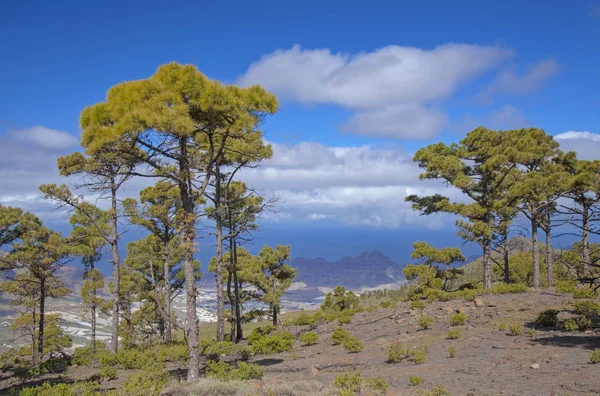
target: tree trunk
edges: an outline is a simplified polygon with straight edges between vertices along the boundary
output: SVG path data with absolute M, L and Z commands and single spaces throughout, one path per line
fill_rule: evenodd
M 231 287 L 232 281 L 232 270 L 230 265 L 228 270 L 227 289 L 227 293 L 229 301 L 231 314 L 231 321 L 230 340 L 235 343 L 237 339 L 236 336 L 236 327 L 235 306 L 235 302 Z M 231 257 L 231 250 L 230 255 Z M 231 265 L 231 259 L 230 262 Z
M 93 355 L 97 354 L 96 353 L 96 329 L 97 325 L 96 314 L 96 305 L 94 302 L 91 307 L 91 350 Z M 94 299 L 95 297 L 95 292 L 94 294 Z
M 37 356 L 37 363 L 41 364 L 43 357 L 43 343 L 44 339 L 45 311 L 45 296 L 46 298 L 45 289 L 45 278 L 40 279 L 40 298 L 39 302 L 40 318 L 38 326 Z
M 546 236 L 546 265 L 547 269 L 548 287 L 549 288 L 553 287 L 553 260 L 552 256 L 551 235 L 551 231 L 549 219 L 547 219 L 548 221 L 545 232 Z
M 172 328 L 170 319 L 171 315 L 171 311 L 170 306 L 171 301 L 170 278 L 169 280 L 170 270 L 169 266 L 168 243 L 168 239 L 165 239 L 164 246 L 164 256 L 163 271 L 164 289 L 163 293 L 164 305 L 164 309 L 163 313 L 164 319 L 165 331 L 164 338 L 165 342 L 172 342 Z
M 36 311 L 35 306 L 32 311 L 32 325 L 31 329 L 32 329 L 31 335 L 32 345 L 32 362 L 33 366 L 37 366 L 39 361 L 38 362 L 37 355 L 37 350 L 35 333 L 36 327 Z
M 181 149 L 181 157 L 179 161 L 180 178 L 179 187 L 184 215 L 182 240 L 184 249 L 183 257 L 186 294 L 186 318 L 185 335 L 188 345 L 189 361 L 188 365 L 187 382 L 192 383 L 199 380 L 200 353 L 199 346 L 199 327 L 196 308 L 197 294 L 196 279 L 194 265 L 195 242 L 196 232 L 195 228 L 196 216 L 193 197 L 190 196 L 191 188 L 188 191 L 188 183 L 183 180 L 189 180 L 190 176 L 190 171 L 188 161 L 187 145 L 184 138 L 181 138 L 180 151 Z
M 504 282 L 507 284 L 511 283 L 510 282 L 510 272 L 509 257 L 509 253 L 510 253 L 505 240 L 505 245 L 503 249 L 504 272 Z
M 118 350 L 118 338 L 119 316 L 120 294 L 120 260 L 118 248 L 118 223 L 117 200 L 116 189 L 112 187 L 111 192 L 112 225 L 111 236 L 111 243 L 113 267 L 113 282 L 114 288 L 113 292 L 112 311 L 111 342 L 111 351 L 115 354 Z M 114 187 L 114 177 L 112 183 Z
M 485 289 L 491 288 L 492 284 L 492 271 L 491 252 L 491 248 L 489 242 L 486 242 L 483 248 L 483 285 Z
M 236 321 L 236 341 L 240 341 L 243 337 L 242 309 L 241 302 L 241 285 L 238 279 L 237 268 L 237 242 L 238 241 L 234 240 L 233 247 L 233 255 L 234 259 L 233 266 L 234 288 L 235 301 Z
M 582 228 L 583 260 L 583 274 L 584 278 L 589 277 L 589 266 L 590 262 L 589 243 L 589 208 L 587 204 L 584 204 L 583 207 L 582 224 Z
M 273 325 L 276 326 L 277 326 L 278 322 L 278 318 L 279 310 L 280 309 L 278 305 L 274 305 L 272 309 Z
M 532 246 L 533 268 L 533 287 L 538 290 L 540 286 L 540 257 L 538 241 L 538 226 L 536 218 L 534 213 L 531 213 L 531 222 Z
M 216 283 L 217 305 L 217 328 L 216 341 L 219 342 L 224 340 L 225 325 L 224 306 L 223 271 L 223 224 L 221 212 L 221 195 L 220 170 L 218 164 L 215 168 L 215 173 L 216 177 L 215 182 L 215 198 L 214 202 L 215 208 L 215 221 L 216 227 L 215 231 L 216 235 Z

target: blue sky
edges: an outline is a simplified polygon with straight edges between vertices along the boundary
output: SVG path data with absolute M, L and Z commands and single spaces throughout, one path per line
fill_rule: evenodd
M 0 49 L 0 158 L 0 174 L 6 182 L 0 190 L 0 203 L 19 205 L 38 212 L 50 222 L 60 223 L 61 218 L 37 201 L 36 184 L 59 180 L 53 170 L 56 156 L 76 149 L 79 113 L 85 106 L 103 100 L 107 88 L 122 81 L 147 77 L 160 65 L 170 61 L 195 64 L 205 75 L 228 83 L 261 84 L 280 97 L 280 111 L 264 125 L 266 139 L 275 144 L 276 157 L 262 170 L 247 174 L 248 180 L 265 191 L 284 193 L 280 214 L 264 218 L 265 232 L 256 243 L 292 243 L 293 252 L 304 256 L 319 255 L 332 259 L 376 248 L 400 261 L 407 261 L 406 243 L 416 235 L 430 236 L 432 242 L 443 245 L 456 244 L 452 222 L 419 218 L 401 201 L 406 193 L 441 187 L 418 182 L 418 169 L 409 160 L 416 149 L 431 142 L 456 140 L 479 123 L 496 129 L 535 125 L 561 138 L 565 148 L 579 150 L 583 158 L 593 157 L 600 143 L 600 58 L 597 54 L 597 41 L 600 36 L 600 1 L 410 2 L 393 1 L 215 2 L 19 1 L 0 4 Z M 344 235 L 342 243 L 332 235 Z

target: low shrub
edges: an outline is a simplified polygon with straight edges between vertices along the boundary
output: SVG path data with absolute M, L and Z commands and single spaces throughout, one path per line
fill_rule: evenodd
M 350 337 L 350 334 L 344 329 L 340 328 L 336 328 L 333 332 L 331 337 L 333 344 L 334 345 L 338 345 L 343 343 L 346 338 Z
M 507 327 L 506 323 L 498 323 L 498 330 L 503 331 L 507 330 L 506 329 L 506 325 Z
M 318 334 L 315 332 L 312 331 L 301 334 L 300 339 L 301 343 L 306 346 L 313 345 L 318 343 L 320 338 Z
M 593 298 L 597 297 L 597 292 L 591 288 L 589 287 L 582 287 L 584 288 L 579 288 L 574 290 L 573 294 L 573 298 L 576 299 L 584 299 Z
M 561 326 L 561 330 L 563 331 L 570 332 L 577 331 L 579 328 L 577 322 L 577 320 L 573 318 L 569 318 L 562 322 Z
M 233 343 L 229 341 L 219 341 L 221 342 L 216 342 L 212 344 L 205 349 L 204 354 L 207 358 L 207 360 L 212 361 L 219 361 L 222 355 L 229 355 L 233 353 Z
M 339 312 L 337 316 L 338 323 L 341 325 L 350 323 L 354 314 L 357 313 L 352 310 L 345 310 L 340 312 Z
M 20 391 L 19 396 L 77 396 L 81 395 L 86 396 L 102 396 L 102 394 L 99 390 L 99 384 L 95 382 L 84 382 L 72 384 L 59 383 L 53 385 L 49 382 L 46 382 L 41 385 L 36 387 L 25 388 Z
M 415 309 L 424 310 L 426 306 L 424 302 L 420 300 L 413 300 L 410 305 L 410 308 L 411 310 Z
M 380 307 L 385 309 L 387 308 L 391 308 L 396 309 L 397 307 L 397 303 L 394 301 L 388 300 L 390 301 L 385 301 L 380 303 L 379 305 Z
M 158 361 L 165 362 L 186 363 L 189 357 L 187 344 L 184 342 L 172 342 L 164 345 L 160 345 L 156 353 L 156 358 Z
M 576 283 L 575 281 L 567 280 L 556 280 L 555 283 L 556 291 L 560 293 L 565 293 L 567 294 L 574 293 L 576 289 Z
M 438 385 L 436 386 L 430 390 L 425 392 L 419 392 L 419 396 L 451 396 L 450 392 L 445 389 L 442 385 Z
M 312 380 L 309 381 L 305 380 L 300 380 L 298 381 L 288 381 L 280 383 L 275 382 L 264 386 L 264 390 L 268 396 L 273 396 L 277 395 L 288 396 L 323 395 L 322 391 L 324 387 L 320 382 Z M 214 393 L 209 396 L 219 395 L 223 395 L 223 393 Z M 249 386 L 245 383 L 246 389 Z M 244 396 L 248 395 L 244 392 Z
M 248 336 L 247 340 L 249 344 L 253 344 L 255 341 L 268 335 L 277 330 L 278 329 L 274 326 L 269 324 L 270 325 L 264 325 L 256 328 L 252 330 L 252 331 Z
M 107 348 L 105 344 L 97 340 L 95 344 L 96 348 L 96 355 L 93 354 L 91 344 L 85 347 L 79 348 L 75 348 L 71 360 L 71 364 L 78 366 L 88 366 L 92 363 L 94 358 L 96 358 L 101 354 L 107 352 Z
M 362 343 L 358 338 L 353 336 L 349 336 L 342 343 L 344 347 L 348 352 L 353 353 L 357 353 L 361 351 L 363 347 Z
M 448 331 L 447 338 L 452 339 L 459 339 L 461 336 L 461 331 L 452 329 Z
M 509 334 L 512 336 L 517 336 L 523 333 L 524 328 L 523 324 L 516 322 L 514 322 L 509 324 Z
M 407 352 L 409 357 L 412 359 L 415 364 L 422 364 L 425 362 L 427 353 L 427 349 L 424 345 L 420 347 L 413 348 L 409 348 Z
M 417 386 L 423 383 L 423 379 L 421 377 L 417 376 L 410 376 L 409 379 L 410 384 L 413 386 Z
M 407 357 L 407 350 L 402 344 L 398 343 L 394 343 L 392 344 L 391 344 L 388 350 L 388 362 L 394 363 L 398 363 L 399 362 Z
M 433 323 L 434 321 L 433 317 L 427 316 L 420 316 L 418 320 L 418 326 L 422 329 L 424 330 L 429 328 Z
M 557 325 L 558 321 L 558 316 L 559 310 L 549 309 L 544 311 L 540 312 L 537 319 L 536 318 L 535 324 L 540 326 L 547 327 L 552 327 Z
M 99 372 L 99 375 L 101 379 L 106 380 L 112 380 L 116 378 L 117 376 L 117 372 L 116 368 L 112 367 L 108 366 L 110 367 L 102 367 Z
M 449 356 L 450 358 L 454 358 L 456 355 L 456 348 L 454 346 L 450 346 L 448 349 Z
M 534 337 L 536 333 L 536 330 L 534 329 L 530 329 L 528 332 L 528 334 L 530 337 Z
M 161 390 L 170 382 L 170 376 L 168 372 L 164 372 L 161 367 L 154 365 L 156 366 L 148 366 L 137 372 L 124 383 L 124 391 L 126 395 L 160 396 Z
M 291 351 L 294 346 L 294 336 L 288 332 L 275 332 L 254 340 L 251 346 L 252 353 L 257 354 L 272 354 Z
M 224 381 L 236 380 L 243 381 L 241 380 L 261 379 L 264 372 L 263 367 L 257 364 L 242 362 L 238 362 L 237 367 L 222 361 L 209 361 L 207 364 L 206 373 L 208 377 Z
M 587 317 L 600 315 L 600 305 L 593 301 L 589 300 L 579 301 L 574 303 L 574 307 L 573 311 L 578 314 L 583 315 Z
M 458 326 L 463 325 L 466 323 L 467 319 L 467 315 L 463 313 L 456 313 L 452 315 L 451 314 L 450 321 L 451 325 L 454 326 Z
M 590 358 L 590 362 L 594 364 L 600 363 L 600 349 L 596 349 L 591 353 Z
M 363 381 L 362 372 L 357 371 L 345 374 L 335 377 L 332 385 L 336 388 L 344 391 L 356 393 L 359 392 Z
M 372 391 L 381 392 L 385 392 L 389 387 L 388 383 L 386 381 L 383 377 L 379 376 L 375 377 L 368 378 L 365 385 L 365 387 L 368 389 Z
M 324 319 L 324 315 L 321 311 L 317 311 L 317 312 L 311 315 L 304 312 L 299 315 L 295 318 L 288 322 L 292 325 L 314 325 L 318 323 L 320 321 Z

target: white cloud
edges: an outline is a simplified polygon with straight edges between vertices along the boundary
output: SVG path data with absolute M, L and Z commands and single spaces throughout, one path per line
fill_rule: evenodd
M 8 136 L 20 141 L 33 144 L 45 149 L 56 150 L 66 149 L 76 147 L 79 145 L 78 139 L 74 136 L 66 132 L 52 129 L 41 126 L 35 126 L 28 129 L 8 132 Z
M 389 46 L 367 53 L 349 54 L 333 53 L 328 49 L 303 49 L 297 45 L 288 50 L 278 50 L 251 64 L 247 71 L 238 81 L 241 85 L 259 84 L 281 97 L 305 103 L 330 103 L 346 107 L 357 113 L 343 126 L 346 131 L 376 136 L 420 138 L 423 130 L 429 137 L 444 125 L 445 117 L 440 111 L 427 109 L 432 102 L 449 97 L 462 84 L 487 71 L 513 55 L 511 50 L 498 47 L 461 44 L 447 44 L 428 50 L 411 47 Z
M 524 94 L 529 93 L 538 89 L 542 86 L 545 81 L 559 72 L 560 66 L 556 61 L 550 60 L 545 60 L 533 66 L 520 75 L 515 68 L 507 69 L 498 74 L 496 78 L 483 93 L 483 98 L 490 99 L 493 94 L 500 93 L 507 93 Z
M 566 151 L 575 151 L 579 159 L 592 160 L 600 159 L 600 134 L 597 134 L 586 131 L 569 131 L 558 134 L 554 137 L 560 144 L 561 150 Z
M 478 117 L 474 117 L 467 115 L 460 121 L 453 124 L 452 129 L 459 133 L 464 134 L 479 126 L 483 126 L 490 129 L 497 130 L 501 130 L 516 129 L 530 126 L 529 122 L 518 108 L 512 105 L 506 105 L 502 107 L 491 111 Z

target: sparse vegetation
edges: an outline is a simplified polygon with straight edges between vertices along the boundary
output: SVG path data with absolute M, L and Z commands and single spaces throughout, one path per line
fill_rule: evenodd
M 376 376 L 378 377 L 372 377 L 367 379 L 365 384 L 365 388 L 372 391 L 381 392 L 385 392 L 389 387 L 388 383 L 386 382 L 385 378 L 384 378 L 380 376 Z
M 594 364 L 600 363 L 600 349 L 595 349 L 590 355 L 590 362 Z
M 540 312 L 537 319 L 536 318 L 535 324 L 539 326 L 550 327 L 556 326 L 558 322 L 558 316 L 559 310 L 550 309 Z
M 522 323 L 514 322 L 513 322 L 508 325 L 509 329 L 509 334 L 512 336 L 517 336 L 523 333 L 524 327 Z
M 413 300 L 412 302 L 411 300 L 410 309 L 413 310 L 417 309 L 420 310 L 424 310 L 426 306 L 424 302 L 420 300 Z
M 425 362 L 427 354 L 427 347 L 423 346 L 419 346 L 421 347 L 409 348 L 408 349 L 408 356 L 412 359 L 415 364 L 422 364 Z
M 449 356 L 450 358 L 454 358 L 456 355 L 456 350 L 455 346 L 450 346 L 448 349 Z
M 357 393 L 361 388 L 363 380 L 363 375 L 358 371 L 345 374 L 335 377 L 332 385 L 339 390 L 348 392 Z
M 396 309 L 397 307 L 397 303 L 394 301 L 390 300 L 388 301 L 384 301 L 379 304 L 380 307 L 386 309 L 390 309 L 388 308 Z
M 574 307 L 573 312 L 577 314 L 582 315 L 587 317 L 600 315 L 600 304 L 597 303 L 591 300 L 586 300 L 582 301 L 574 302 Z
M 312 331 L 304 333 L 300 336 L 300 340 L 302 344 L 306 346 L 313 345 L 318 343 L 320 338 L 318 334 Z
M 346 339 L 350 337 L 350 335 L 347 330 L 340 328 L 336 328 L 333 332 L 331 337 L 333 345 L 338 345 L 343 343 Z
M 413 386 L 417 386 L 423 383 L 423 379 L 421 377 L 417 376 L 410 376 L 409 379 L 410 384 Z
M 418 320 L 418 327 L 424 330 L 430 328 L 434 321 L 433 317 L 427 316 L 420 316 Z
M 448 331 L 447 338 L 452 339 L 458 339 L 461 337 L 461 333 L 459 330 L 455 329 L 451 329 L 449 330 Z
M 468 318 L 466 314 L 462 313 L 456 313 L 452 315 L 451 314 L 450 321 L 451 325 L 454 326 L 458 326 L 463 325 L 466 323 L 467 319 Z
M 353 353 L 357 353 L 361 351 L 363 347 L 362 343 L 357 337 L 353 336 L 348 336 L 350 337 L 345 338 L 343 342 L 342 343 L 344 347 L 348 352 Z
M 398 343 L 394 343 L 389 347 L 388 352 L 388 362 L 395 363 L 397 363 L 409 356 L 408 355 L 407 350 L 402 344 Z

